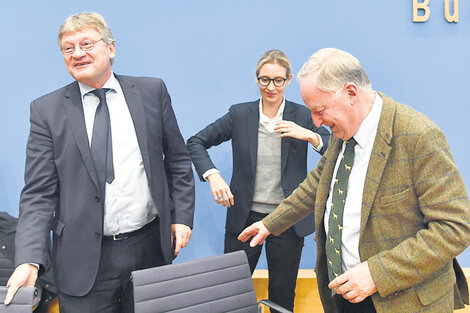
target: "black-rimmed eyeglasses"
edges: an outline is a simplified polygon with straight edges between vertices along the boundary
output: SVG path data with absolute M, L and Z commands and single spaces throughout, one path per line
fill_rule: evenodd
M 102 37 L 101 39 L 95 40 L 97 41 L 86 40 L 78 44 L 79 48 L 83 51 L 89 51 L 93 50 L 95 44 L 100 41 L 103 40 L 104 43 L 104 41 Z M 75 51 L 75 49 L 76 45 L 69 44 L 65 44 L 62 48 L 62 53 L 66 55 L 72 55 Z
M 282 87 L 285 83 L 287 79 L 285 78 L 279 77 L 271 79 L 272 78 L 264 77 L 258 77 L 257 79 L 259 84 L 262 86 L 268 86 L 271 82 L 272 81 L 275 87 Z

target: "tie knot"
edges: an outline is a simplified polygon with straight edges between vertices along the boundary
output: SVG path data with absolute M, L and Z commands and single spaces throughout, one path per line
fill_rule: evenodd
M 96 89 L 89 92 L 92 93 L 98 97 L 100 101 L 106 100 L 106 92 L 110 90 L 109 88 L 103 88 L 99 89 Z
M 346 140 L 346 150 L 353 149 L 357 143 L 357 141 L 353 138 L 355 137 L 351 137 L 347 142 Z

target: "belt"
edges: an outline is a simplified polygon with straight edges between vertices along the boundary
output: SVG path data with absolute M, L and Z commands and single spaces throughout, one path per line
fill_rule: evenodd
M 159 221 L 158 215 L 155 219 L 145 225 L 139 229 L 135 230 L 135 231 L 117 234 L 118 235 L 103 236 L 103 239 L 113 240 L 115 241 L 127 239 L 145 231 L 150 228 L 152 224 L 160 222 Z

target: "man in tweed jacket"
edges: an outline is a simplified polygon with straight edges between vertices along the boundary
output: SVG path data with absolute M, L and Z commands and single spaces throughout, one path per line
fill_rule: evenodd
M 263 220 L 245 229 L 238 239 L 245 241 L 254 236 L 250 245 L 260 244 L 270 233 L 277 235 L 311 212 L 315 211 L 317 254 L 316 272 L 320 295 L 325 312 L 449 312 L 468 304 L 468 287 L 462 271 L 455 257 L 470 244 L 470 204 L 463 180 L 456 166 L 445 137 L 441 130 L 422 114 L 381 94 L 372 90 L 367 76 L 358 60 L 346 52 L 335 49 L 323 49 L 316 52 L 303 67 L 299 74 L 302 98 L 311 111 L 315 126 L 328 125 L 332 131 L 328 148 L 318 165 L 289 197 L 281 203 L 277 209 Z M 331 209 L 330 191 L 347 140 L 353 137 L 358 143 L 355 148 L 354 164 L 349 181 L 345 204 L 341 242 L 343 273 L 330 282 L 325 247 L 328 229 L 326 220 Z

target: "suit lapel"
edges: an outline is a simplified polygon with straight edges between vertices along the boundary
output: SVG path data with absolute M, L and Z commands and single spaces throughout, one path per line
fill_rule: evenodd
M 259 101 L 255 101 L 249 106 L 247 118 L 247 138 L 249 150 L 251 164 L 252 168 L 252 177 L 255 177 L 256 173 L 258 144 L 258 138 L 259 116 Z
M 139 146 L 142 156 L 145 170 L 149 184 L 151 183 L 150 166 L 150 160 L 148 150 L 147 130 L 147 126 L 144 105 L 141 96 L 136 88 L 134 83 L 125 77 L 117 75 L 115 75 L 120 84 L 127 104 L 131 115 L 136 133 Z
M 372 207 L 376 196 L 380 181 L 389 158 L 390 157 L 391 145 L 393 134 L 393 126 L 395 118 L 396 106 L 391 99 L 381 94 L 383 101 L 383 106 L 375 140 L 372 151 L 367 172 L 364 186 L 361 216 L 361 227 L 360 231 L 362 236 Z
M 283 175 L 286 167 L 287 162 L 290 143 L 291 142 L 290 138 L 285 137 L 281 139 L 281 175 Z M 295 116 L 294 115 L 294 109 L 291 103 L 287 101 L 285 101 L 285 106 L 283 114 L 283 120 L 294 121 Z
M 99 186 L 91 154 L 90 145 L 88 140 L 81 96 L 77 81 L 67 86 L 67 90 L 65 94 L 65 98 L 64 105 L 68 120 L 74 137 L 77 144 L 83 160 L 91 178 L 98 189 Z

